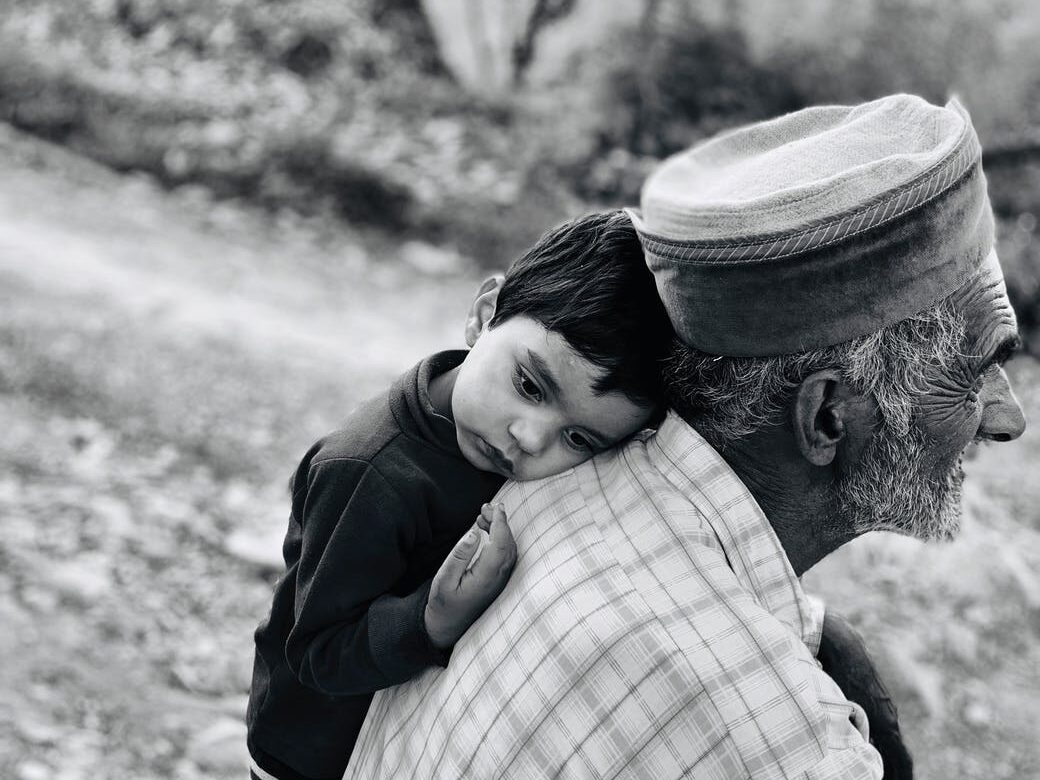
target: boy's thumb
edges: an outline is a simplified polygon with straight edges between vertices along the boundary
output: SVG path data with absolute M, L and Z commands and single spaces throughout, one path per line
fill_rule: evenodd
M 442 584 L 452 588 L 456 587 L 467 570 L 469 563 L 473 558 L 477 545 L 478 535 L 475 529 L 472 529 L 456 543 L 451 552 L 441 565 L 434 578 L 434 585 Z
M 479 535 L 475 528 L 471 528 L 456 544 L 452 552 L 452 556 L 460 560 L 468 562 L 472 556 L 473 550 L 477 546 Z

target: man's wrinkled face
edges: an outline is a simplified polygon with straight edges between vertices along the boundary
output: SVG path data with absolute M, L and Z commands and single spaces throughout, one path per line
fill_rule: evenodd
M 996 254 L 992 252 L 976 276 L 953 295 L 951 302 L 966 326 L 963 349 L 951 366 L 928 368 L 909 434 L 903 434 L 884 421 L 860 461 L 838 486 L 838 504 L 854 520 L 856 531 L 891 530 L 925 539 L 953 537 L 959 527 L 961 514 L 962 452 L 971 442 L 980 440 L 1009 441 L 1021 435 L 1026 423 L 1002 366 L 1019 344 L 1016 319 L 1008 298 Z

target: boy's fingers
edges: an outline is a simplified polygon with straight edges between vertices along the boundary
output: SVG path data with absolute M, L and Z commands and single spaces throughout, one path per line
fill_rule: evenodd
M 469 530 L 455 545 L 449 558 L 461 560 L 468 563 L 479 542 L 479 530 L 475 527 Z
M 489 536 L 487 532 L 482 529 L 477 531 L 477 539 L 478 543 L 475 547 L 473 554 L 467 564 L 466 570 L 469 572 L 477 565 L 488 543 Z
M 482 505 L 480 514 L 477 519 L 477 524 L 483 531 L 489 531 L 492 523 L 493 516 L 493 512 L 490 504 L 486 503 Z
M 486 531 L 490 531 L 491 527 L 497 518 L 505 521 L 505 512 L 501 504 L 496 504 L 484 503 L 481 508 L 481 512 L 477 520 L 478 526 Z
M 515 542 L 507 520 L 505 512 L 501 505 L 495 505 L 493 508 L 493 520 L 490 531 L 490 539 L 492 546 L 502 550 L 509 549 L 515 550 Z
M 493 580 L 497 580 L 506 576 L 510 573 L 516 561 L 516 550 L 515 541 L 505 517 L 505 513 L 499 508 L 492 525 L 487 546 L 483 552 L 481 558 L 476 567 L 485 576 Z
M 481 508 L 481 517 L 489 523 L 499 516 L 504 517 L 505 513 L 501 503 L 484 503 Z
M 479 532 L 474 527 L 458 541 L 436 574 L 434 584 L 446 583 L 452 586 L 457 585 L 467 570 L 470 561 L 478 545 Z

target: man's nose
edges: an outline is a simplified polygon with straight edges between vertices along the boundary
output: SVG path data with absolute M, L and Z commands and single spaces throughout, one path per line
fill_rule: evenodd
M 542 453 L 548 445 L 551 435 L 550 430 L 551 426 L 542 421 L 523 418 L 516 420 L 510 424 L 508 429 L 511 436 L 516 441 L 517 445 L 525 454 L 534 456 Z
M 983 407 L 983 411 L 978 434 L 980 438 L 996 441 L 1010 441 L 1018 438 L 1024 432 L 1026 425 L 1025 417 L 1004 370 L 998 367 L 997 374 L 985 382 L 979 394 L 979 400 Z

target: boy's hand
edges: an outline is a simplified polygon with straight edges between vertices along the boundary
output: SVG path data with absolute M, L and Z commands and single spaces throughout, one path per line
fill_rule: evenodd
M 503 589 L 516 562 L 516 546 L 502 506 L 485 504 L 482 508 L 480 517 L 472 529 L 458 542 L 433 579 L 424 616 L 426 629 L 432 643 L 442 649 L 452 647 Z M 487 542 L 481 547 L 479 541 L 483 534 Z
M 883 758 L 885 780 L 911 780 L 913 773 L 913 760 L 902 738 L 896 708 L 867 651 L 862 638 L 844 618 L 827 609 L 824 616 L 823 631 L 818 658 L 825 672 L 833 678 L 848 699 L 857 703 L 864 709 L 869 724 L 870 740 Z

